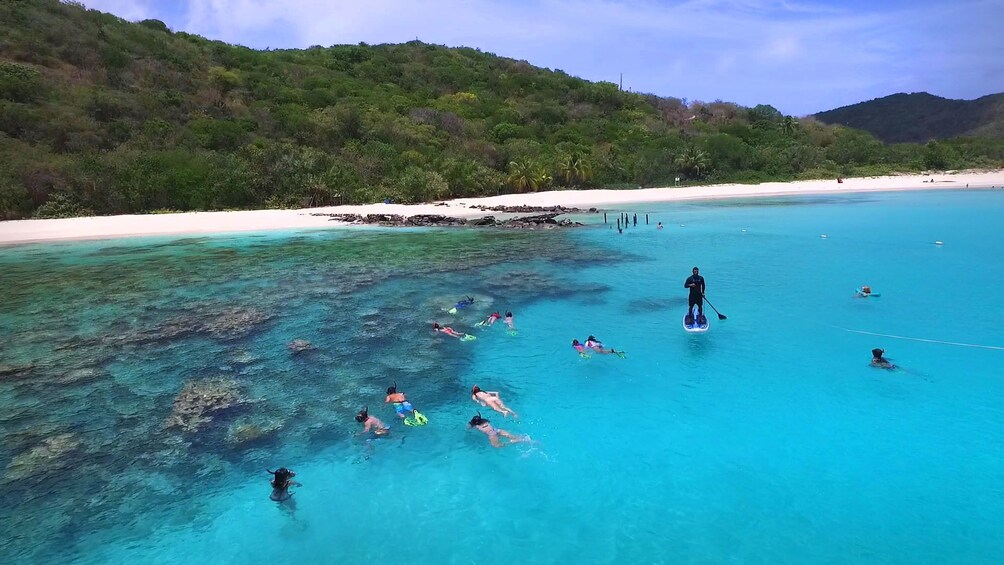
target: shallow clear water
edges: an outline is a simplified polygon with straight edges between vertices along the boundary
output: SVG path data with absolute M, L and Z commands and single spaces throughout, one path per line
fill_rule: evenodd
M 1004 346 L 1004 297 L 1000 295 L 1003 194 L 986 192 L 875 194 L 649 206 L 650 223 L 618 233 L 603 226 L 550 232 L 332 230 L 294 233 L 34 245 L 0 250 L 0 412 L 4 493 L 0 513 L 0 554 L 5 562 L 341 562 L 486 563 L 629 562 L 890 563 L 995 562 L 1004 551 L 1004 390 L 999 373 L 1004 350 L 939 343 Z M 234 405 L 188 432 L 164 425 L 185 382 L 208 380 L 234 393 Z M 473 383 L 497 392 L 521 417 L 514 422 L 482 408 L 495 425 L 538 441 L 497 450 L 465 424 L 477 410 L 468 393 Z M 727 317 L 701 336 L 682 332 L 686 276 L 700 265 L 712 303 Z M 394 380 L 431 422 L 421 429 L 402 426 L 381 400 Z M 299 473 L 295 509 L 270 502 L 266 469 L 286 465 Z M 393 427 L 391 437 L 366 443 L 352 417 L 362 405 Z M 628 356 L 579 359 L 568 343 L 592 333 Z M 495 308 L 514 310 L 519 334 L 470 326 Z M 434 319 L 477 334 L 467 344 L 427 331 Z M 868 367 L 872 347 L 882 347 L 903 370 L 891 372 Z M 442 311 L 466 293 L 479 298 L 474 308 L 455 317 Z M 308 339 L 316 349 L 293 355 L 285 346 L 295 338 Z M 853 299 L 860 285 L 869 283 L 881 298 Z M 846 330 L 934 340 L 914 341 Z

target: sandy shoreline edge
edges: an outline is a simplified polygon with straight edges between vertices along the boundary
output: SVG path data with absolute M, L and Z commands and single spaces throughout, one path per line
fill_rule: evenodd
M 450 200 L 447 206 L 431 204 L 406 205 L 398 204 L 377 204 L 334 206 L 297 210 L 267 210 L 109 216 L 44 220 L 21 220 L 0 222 L 0 245 L 79 240 L 107 239 L 129 237 L 222 233 L 308 228 L 330 228 L 345 225 L 332 222 L 328 217 L 311 215 L 316 213 L 361 214 L 398 214 L 404 216 L 423 214 L 437 214 L 462 218 L 474 218 L 499 214 L 470 208 L 474 206 L 559 206 L 583 208 L 707 199 L 917 190 L 987 189 L 1004 187 L 1004 170 L 856 178 L 849 178 L 838 184 L 835 180 L 820 180 L 750 184 L 733 184 L 624 190 L 569 190 Z

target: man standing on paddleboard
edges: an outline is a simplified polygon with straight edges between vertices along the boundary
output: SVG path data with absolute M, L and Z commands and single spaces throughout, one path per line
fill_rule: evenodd
M 695 266 L 693 269 L 693 274 L 685 282 L 685 287 L 690 289 L 687 315 L 690 316 L 694 305 L 698 306 L 699 319 L 704 319 L 703 308 L 703 296 L 705 292 L 705 281 L 703 277 L 699 275 L 699 269 Z

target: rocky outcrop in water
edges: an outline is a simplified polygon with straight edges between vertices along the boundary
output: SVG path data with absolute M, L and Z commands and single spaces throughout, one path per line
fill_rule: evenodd
M 204 321 L 199 329 L 216 337 L 233 339 L 245 336 L 251 332 L 255 326 L 267 320 L 270 317 L 259 309 L 235 307 L 223 310 L 210 319 Z
M 393 214 L 370 214 L 366 215 L 352 214 L 339 214 L 317 213 L 313 215 L 330 217 L 332 221 L 344 222 L 354 224 L 368 224 L 389 227 L 458 227 L 462 226 L 493 227 L 511 229 L 550 229 L 560 227 L 576 227 L 584 224 L 566 219 L 559 220 L 555 218 L 563 212 L 552 212 L 552 213 L 512 218 L 507 220 L 499 220 L 492 216 L 470 219 L 458 218 L 440 215 L 421 215 L 405 216 Z
M 5 481 L 20 480 L 39 473 L 47 472 L 67 466 L 70 462 L 68 456 L 80 446 L 80 442 L 73 433 L 64 433 L 44 439 L 41 444 L 34 447 L 30 450 L 15 457 L 7 467 L 4 477 Z
M 547 207 L 522 205 L 516 206 L 505 206 L 501 205 L 497 206 L 473 205 L 469 208 L 486 211 L 509 213 L 532 213 L 549 212 L 561 214 L 564 213 L 583 213 L 587 211 L 579 208 L 573 207 L 553 206 Z M 598 212 L 597 208 L 589 208 L 587 212 L 594 213 Z
M 219 339 L 235 339 L 246 337 L 260 324 L 268 320 L 272 316 L 256 308 L 238 307 L 227 307 L 207 315 L 204 308 L 194 309 L 175 315 L 154 327 L 136 329 L 105 338 L 104 342 L 113 345 L 139 344 L 179 339 L 194 334 L 208 334 Z
M 232 445 L 243 445 L 250 444 L 269 439 L 282 429 L 282 422 L 277 420 L 263 420 L 261 421 L 248 421 L 234 422 L 229 428 L 226 435 L 226 441 Z
M 179 428 L 182 432 L 192 433 L 198 431 L 213 420 L 214 415 L 222 411 L 247 403 L 247 399 L 241 394 L 237 381 L 230 379 L 208 379 L 199 381 L 188 381 L 174 399 L 172 413 L 165 423 L 165 428 Z
M 0 364 L 0 380 L 8 380 L 24 379 L 32 376 L 35 369 L 35 363 L 22 363 L 20 364 Z
M 315 348 L 312 345 L 308 340 L 300 339 L 295 339 L 287 344 L 287 348 L 294 354 L 313 349 Z

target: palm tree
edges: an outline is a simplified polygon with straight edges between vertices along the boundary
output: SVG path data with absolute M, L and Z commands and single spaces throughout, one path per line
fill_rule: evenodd
M 549 188 L 552 184 L 554 179 L 547 167 L 543 165 L 538 165 L 533 169 L 534 190 L 537 190 Z
M 793 136 L 798 129 L 800 124 L 797 119 L 791 116 L 786 116 L 781 123 L 781 130 L 785 135 L 789 137 Z
M 587 161 L 578 153 L 574 153 L 564 157 L 559 164 L 559 173 L 567 186 L 584 183 L 588 181 L 592 178 L 592 169 L 591 164 Z
M 520 161 L 513 161 L 509 163 L 509 174 L 507 177 L 507 183 L 517 192 L 529 192 L 537 189 L 537 184 L 536 171 L 531 163 L 525 160 Z
M 706 170 L 710 164 L 710 159 L 707 153 L 695 146 L 691 145 L 685 149 L 681 155 L 676 159 L 677 168 L 690 176 L 692 173 L 694 178 L 700 178 L 702 170 Z

